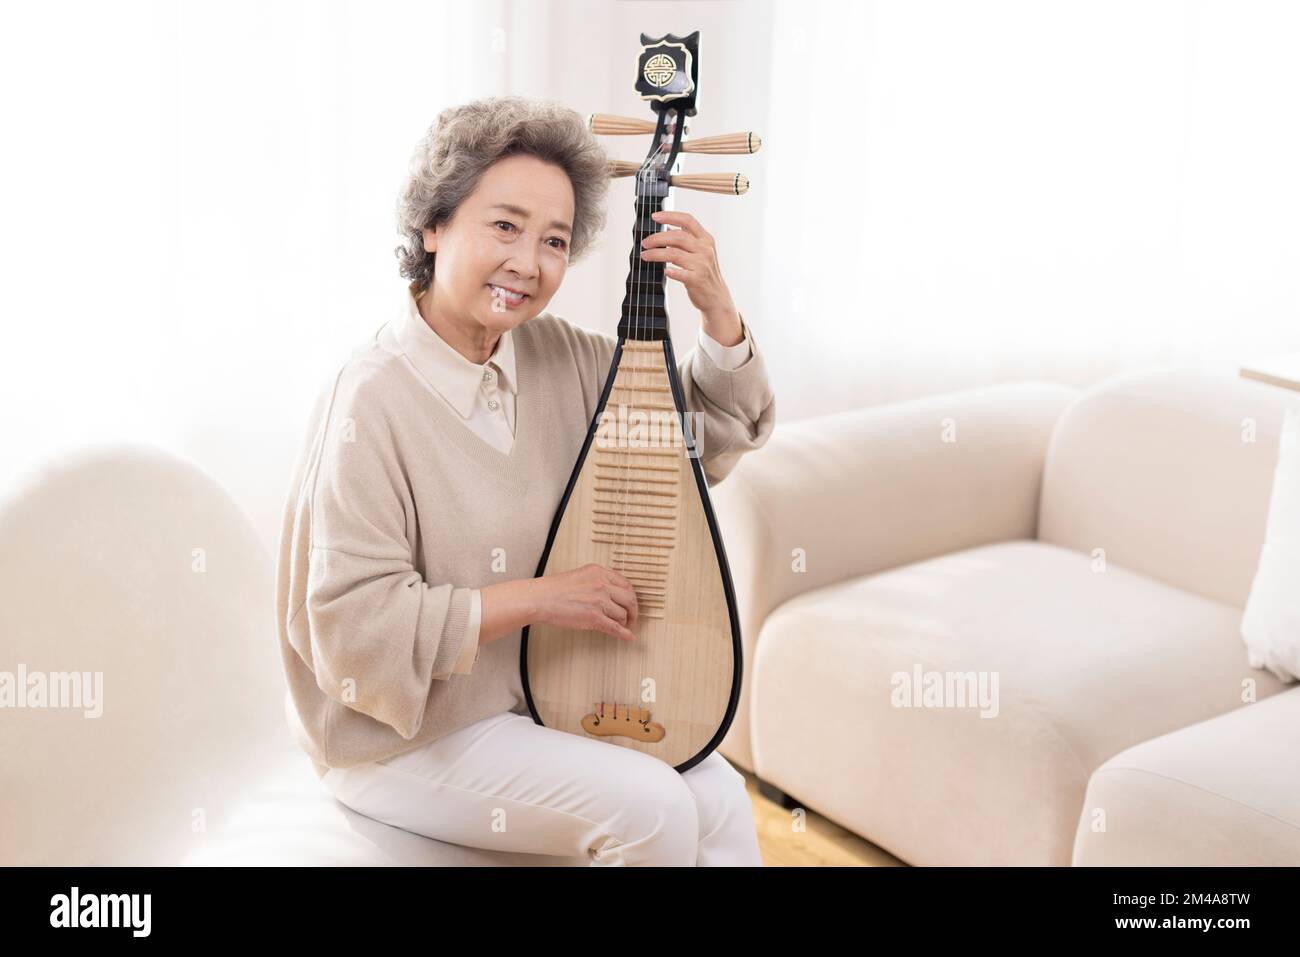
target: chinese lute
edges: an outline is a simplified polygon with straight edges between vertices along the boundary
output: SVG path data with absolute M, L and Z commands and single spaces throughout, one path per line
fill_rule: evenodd
M 632 248 L 614 355 L 589 430 L 551 525 L 536 576 L 561 573 L 594 562 L 619 571 L 634 586 L 638 609 L 634 641 L 619 640 L 600 632 L 534 623 L 523 629 L 521 648 L 522 686 L 534 721 L 545 726 L 642 751 L 684 771 L 703 760 L 723 739 L 735 714 L 742 676 L 742 644 L 731 577 L 699 457 L 708 441 L 685 406 L 669 331 L 663 263 L 641 260 L 641 240 L 660 228 L 650 215 L 664 208 L 673 186 L 738 195 L 748 190 L 746 178 L 734 173 L 679 175 L 679 153 L 753 153 L 759 138 L 747 132 L 687 141 L 685 118 L 696 115 L 699 31 L 686 36 L 642 37 L 635 90 L 656 115 L 653 121 L 594 114 L 589 121 L 594 133 L 616 135 L 651 134 L 653 140 L 643 163 L 613 161 L 610 177 L 635 176 L 635 214 Z

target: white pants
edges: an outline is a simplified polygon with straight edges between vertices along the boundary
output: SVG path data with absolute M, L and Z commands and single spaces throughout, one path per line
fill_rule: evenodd
M 593 866 L 762 866 L 751 804 L 743 776 L 716 751 L 682 774 L 657 758 L 630 749 L 535 724 L 530 716 L 507 712 L 481 721 L 425 745 L 383 761 L 328 771 L 321 781 L 340 802 L 367 817 L 441 841 L 473 847 L 575 857 L 587 855 Z

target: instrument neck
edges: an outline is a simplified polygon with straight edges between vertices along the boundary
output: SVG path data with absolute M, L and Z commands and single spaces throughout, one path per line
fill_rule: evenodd
M 651 218 L 653 214 L 662 211 L 669 190 L 670 174 L 680 149 L 683 129 L 679 110 L 663 109 L 654 135 L 655 147 L 638 177 L 633 219 L 632 244 L 618 331 L 619 337 L 628 340 L 663 340 L 669 338 L 665 273 L 665 263 L 641 259 L 643 240 L 661 230 L 661 225 Z
M 642 240 L 659 231 L 660 226 L 650 216 L 663 208 L 660 198 L 643 198 L 637 202 L 637 215 L 634 220 L 632 251 L 629 256 L 629 269 L 625 284 L 625 293 L 617 332 L 620 338 L 632 340 L 660 340 L 668 338 L 668 320 L 664 268 L 663 262 L 641 260 Z

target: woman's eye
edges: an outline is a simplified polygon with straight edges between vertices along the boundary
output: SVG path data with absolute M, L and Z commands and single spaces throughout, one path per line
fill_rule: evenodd
M 548 242 L 554 241 L 560 244 L 552 247 L 558 249 L 567 249 L 567 243 L 563 238 L 557 237 L 552 237 Z M 508 221 L 496 221 L 493 225 L 501 227 L 505 227 L 510 230 L 514 230 L 516 226 Z

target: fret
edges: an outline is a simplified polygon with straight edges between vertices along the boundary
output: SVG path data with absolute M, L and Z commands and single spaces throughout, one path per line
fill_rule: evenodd
M 666 561 L 658 562 L 624 559 L 615 559 L 615 562 L 621 567 L 628 567 L 635 566 L 641 568 L 654 570 L 659 569 L 665 574 L 669 563 Z
M 592 542 L 607 544 L 619 544 L 624 542 L 643 543 L 667 542 L 663 547 L 671 549 L 672 540 L 668 540 L 650 537 L 646 538 L 629 534 L 603 532 L 598 534 L 593 531 Z

